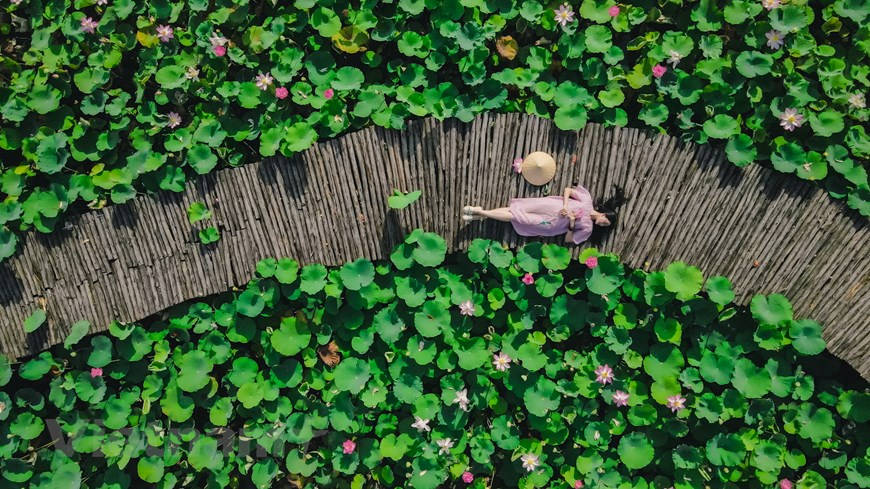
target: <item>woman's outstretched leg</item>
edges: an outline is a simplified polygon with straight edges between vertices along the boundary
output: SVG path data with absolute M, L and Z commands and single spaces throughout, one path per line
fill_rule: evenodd
M 465 207 L 463 210 L 465 216 L 470 216 L 473 218 L 488 218 L 509 223 L 513 217 L 509 207 L 505 207 L 489 210 L 485 210 L 480 207 Z

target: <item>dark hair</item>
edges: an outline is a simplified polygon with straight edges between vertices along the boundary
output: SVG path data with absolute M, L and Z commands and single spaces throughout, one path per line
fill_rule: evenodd
M 604 238 L 617 224 L 618 212 L 618 208 L 630 200 L 626 195 L 622 187 L 615 185 L 615 191 L 613 195 L 602 202 L 598 198 L 594 203 L 595 210 L 605 215 L 610 222 L 610 226 L 603 227 L 601 226 L 594 226 L 592 235 L 590 237 L 589 242 L 595 244 L 600 244 Z

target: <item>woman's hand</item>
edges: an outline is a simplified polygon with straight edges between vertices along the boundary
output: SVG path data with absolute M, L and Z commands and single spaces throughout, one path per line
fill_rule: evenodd
M 569 217 L 569 215 L 572 220 L 573 218 L 573 212 L 569 211 L 567 207 L 563 207 L 558 214 L 562 217 Z

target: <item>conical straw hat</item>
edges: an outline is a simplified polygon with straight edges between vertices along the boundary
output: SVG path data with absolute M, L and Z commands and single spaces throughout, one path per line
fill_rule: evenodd
M 521 174 L 530 184 L 540 186 L 546 184 L 552 180 L 556 171 L 556 163 L 552 156 L 544 152 L 539 152 L 530 153 L 523 161 Z

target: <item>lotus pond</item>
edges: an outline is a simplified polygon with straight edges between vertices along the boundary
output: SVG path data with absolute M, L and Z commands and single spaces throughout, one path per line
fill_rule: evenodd
M 234 166 L 280 153 L 287 155 L 306 149 L 317 141 L 370 125 L 401 129 L 409 118 L 428 116 L 466 121 L 485 111 L 521 112 L 551 118 L 561 130 L 580 130 L 590 121 L 612 126 L 633 125 L 723 147 L 730 162 L 741 166 L 760 161 L 803 179 L 823 182 L 827 192 L 870 217 L 870 189 L 866 173 L 870 142 L 867 136 L 870 38 L 870 3 L 864 0 L 630 0 L 584 0 L 575 2 L 482 0 L 325 0 L 263 1 L 235 0 L 9 0 L 0 11 L 0 260 L 14 254 L 21 230 L 53 231 L 67 213 L 126 202 L 143 192 L 182 190 L 189 179 L 223 166 Z
M 588 247 L 576 261 L 562 245 L 533 243 L 515 252 L 478 238 L 466 253 L 446 256 L 446 243 L 437 235 L 416 230 L 381 264 L 362 259 L 331 269 L 286 258 L 262 260 L 245 288 L 177 307 L 140 324 L 112 324 L 107 334 L 88 335 L 88 322 L 78 323 L 63 345 L 15 365 L 0 361 L 0 488 L 300 487 L 645 488 L 870 488 L 870 396 L 866 382 L 851 377 L 846 366 L 826 353 L 819 323 L 793 317 L 791 304 L 781 295 L 755 296 L 748 308 L 734 305 L 731 284 L 724 276 L 704 278 L 698 269 L 678 262 L 656 272 L 626 269 L 615 256 Z M 39 328 L 44 318 L 37 314 L 28 320 L 30 329 Z

